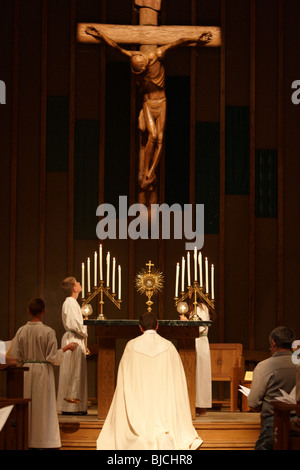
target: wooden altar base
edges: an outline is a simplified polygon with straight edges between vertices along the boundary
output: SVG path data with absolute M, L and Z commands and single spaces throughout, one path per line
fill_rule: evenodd
M 260 417 L 259 413 L 217 411 L 211 410 L 204 416 L 198 417 L 193 421 L 195 429 L 204 442 L 200 449 L 203 450 L 253 450 L 260 431 Z M 84 416 L 69 416 L 59 415 L 60 426 L 62 445 L 62 450 L 96 450 L 96 441 L 103 425 L 104 421 L 97 418 L 97 406 L 93 406 L 89 408 L 88 415 Z

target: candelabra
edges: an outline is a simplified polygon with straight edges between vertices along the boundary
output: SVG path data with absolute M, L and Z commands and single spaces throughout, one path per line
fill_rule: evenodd
M 118 290 L 116 294 L 116 259 L 113 257 L 112 266 L 112 274 L 111 278 L 112 284 L 112 288 L 110 293 L 110 252 L 107 252 L 106 261 L 106 286 L 103 277 L 103 270 L 102 259 L 103 255 L 102 248 L 102 245 L 99 246 L 99 286 L 98 283 L 98 253 L 94 251 L 94 281 L 93 292 L 91 288 L 90 269 L 90 258 L 87 258 L 87 297 L 85 297 L 85 274 L 86 272 L 84 263 L 82 263 L 82 311 L 84 318 L 92 313 L 91 307 L 88 308 L 92 299 L 99 295 L 100 299 L 99 301 L 100 311 L 97 320 L 103 320 L 106 318 L 104 314 L 104 294 L 109 298 L 116 307 L 121 308 L 121 266 L 118 264 Z
M 191 272 L 190 270 L 191 264 L 189 251 L 187 254 L 187 260 L 182 256 L 181 271 L 181 291 L 179 296 L 180 263 L 176 263 L 175 293 L 175 307 L 177 307 L 180 303 L 185 301 L 188 297 L 193 299 L 194 310 L 191 319 L 194 320 L 198 320 L 197 309 L 197 295 L 199 295 L 208 306 L 213 310 L 215 310 L 214 300 L 214 264 L 211 265 L 211 293 L 209 287 L 209 272 L 208 257 L 205 258 L 205 283 L 203 282 L 202 261 L 202 252 L 198 253 L 196 247 L 194 250 L 194 279 L 192 283 L 191 278 Z M 186 292 L 185 275 L 187 273 L 187 290 Z M 199 285 L 198 282 L 198 269 L 199 271 Z

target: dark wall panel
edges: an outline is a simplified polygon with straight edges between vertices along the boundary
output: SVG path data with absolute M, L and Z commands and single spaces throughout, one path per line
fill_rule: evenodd
M 250 166 L 249 155 L 250 133 L 250 116 L 248 107 L 228 106 L 226 108 L 226 175 L 225 184 L 226 194 L 249 194 L 249 186 Z
M 190 148 L 189 143 L 190 109 L 189 102 L 190 88 L 188 77 L 176 77 L 172 76 L 167 78 L 166 88 L 167 100 L 167 113 L 166 134 L 165 157 L 165 202 L 170 205 L 177 203 L 182 205 L 189 203 L 189 176 L 190 172 L 189 163 L 189 152 Z M 181 90 L 180 94 L 177 90 Z
M 4 337 L 8 337 L 9 331 L 9 322 L 10 266 L 10 255 L 11 217 L 11 169 L 12 147 L 12 131 L 13 125 L 12 121 L 13 103 L 13 72 L 12 68 L 13 60 L 13 32 L 12 28 L 14 15 L 13 4 L 10 0 L 2 2 L 2 9 L 1 14 L 6 20 L 0 29 L 0 44 L 6 46 L 1 48 L 0 65 L 0 79 L 5 83 L 6 99 L 6 104 L 0 104 L 0 155 L 2 182 L 0 189 L 0 199 L 2 202 L 2 225 L 0 233 L 0 263 L 3 268 L 0 276 L 3 292 L 3 314 L 0 319 L 0 332 L 2 332 L 1 340 Z
M 298 218 L 294 215 L 299 213 L 300 209 L 299 184 L 300 164 L 299 154 L 300 142 L 299 124 L 300 122 L 300 109 L 299 105 L 294 105 L 291 100 L 291 85 L 294 80 L 299 80 L 300 74 L 299 48 L 299 33 L 298 20 L 300 13 L 300 3 L 295 0 L 288 0 L 285 4 L 283 19 L 284 21 L 284 80 L 283 85 L 284 91 L 283 110 L 284 148 L 284 169 L 283 173 L 284 187 L 284 210 L 283 221 L 284 243 L 284 270 L 283 285 L 284 304 L 283 321 L 292 326 L 298 330 L 298 338 L 300 337 L 299 326 L 299 316 L 300 294 L 299 288 L 300 282 L 300 247 L 299 243 L 300 235 L 300 226 Z
M 99 121 L 76 121 L 75 126 L 75 136 L 74 159 L 75 172 L 74 179 L 74 239 L 96 239 L 96 210 L 98 206 L 99 182 L 98 154 L 99 148 Z
M 67 172 L 69 168 L 69 96 L 48 96 L 47 103 L 46 138 L 46 171 L 58 171 Z
M 196 153 L 195 176 L 195 198 L 196 204 L 204 204 L 204 228 L 205 234 L 214 234 L 218 233 L 219 227 L 219 162 L 220 156 L 219 123 L 199 122 L 196 125 Z
M 277 205 L 278 201 L 278 192 L 277 188 L 278 186 L 277 169 L 278 163 L 276 150 L 256 150 L 256 167 L 255 171 L 256 179 L 255 195 L 256 195 L 255 207 L 256 217 L 277 217 L 278 209 Z
M 19 116 L 18 133 L 17 191 L 17 229 L 16 252 L 16 326 L 27 321 L 27 304 L 31 298 L 39 295 L 38 269 L 39 239 L 40 172 L 40 136 L 41 130 L 40 126 L 41 114 L 40 110 L 41 104 L 41 40 L 42 36 L 41 21 L 41 2 L 30 0 L 26 2 L 20 2 L 20 27 L 19 31 L 20 37 L 19 62 L 19 93 L 18 112 Z
M 226 212 L 225 241 L 226 250 L 225 251 L 225 337 L 227 342 L 236 342 L 241 341 L 246 349 L 249 347 L 248 331 L 248 320 L 249 298 L 248 282 L 249 274 L 249 219 L 248 214 L 249 200 L 249 196 L 245 195 L 226 195 L 226 204 L 225 208 Z
M 117 208 L 119 204 L 119 195 L 129 196 L 129 180 L 130 158 L 130 67 L 129 63 L 111 62 L 107 64 L 106 87 L 106 96 L 105 137 L 105 156 L 104 201 L 113 205 Z

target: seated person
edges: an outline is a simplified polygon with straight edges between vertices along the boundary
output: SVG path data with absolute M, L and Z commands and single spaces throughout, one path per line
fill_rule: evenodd
M 292 354 L 291 350 L 292 344 L 295 338 L 294 332 L 290 328 L 281 326 L 274 329 L 270 334 L 269 338 L 272 357 L 258 363 L 253 372 L 253 378 L 250 392 L 248 396 L 248 404 L 250 408 L 255 411 L 261 411 L 262 425 L 260 435 L 255 446 L 255 450 L 273 450 L 274 407 L 271 403 L 276 397 L 280 395 L 280 389 L 284 390 L 286 393 L 290 393 L 295 386 L 296 374 L 296 366 L 292 361 Z
M 199 448 L 203 441 L 198 435 L 193 425 L 188 394 L 185 374 L 180 357 L 173 343 L 160 336 L 157 332 L 158 324 L 156 316 L 151 312 L 145 312 L 140 319 L 140 329 L 143 334 L 129 341 L 126 346 L 119 365 L 116 389 L 105 423 L 97 441 L 97 450 L 191 450 Z
M 295 414 L 297 415 L 291 419 L 290 428 L 294 436 L 295 435 L 299 435 L 300 437 L 300 414 L 299 412 Z M 300 364 L 298 364 L 296 370 L 296 400 L 299 405 L 300 403 Z

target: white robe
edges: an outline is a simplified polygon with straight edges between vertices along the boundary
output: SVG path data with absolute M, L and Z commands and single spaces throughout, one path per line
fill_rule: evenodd
M 86 348 L 85 341 L 87 337 L 87 328 L 83 323 L 83 318 L 79 304 L 75 298 L 71 297 L 67 297 L 62 306 L 62 320 L 66 333 L 62 336 L 61 346 L 62 348 L 71 342 L 75 342 L 79 345 L 74 352 L 68 351 L 64 354 L 63 362 L 60 367 L 58 391 L 57 396 L 57 409 L 61 412 L 86 412 L 88 401 L 87 379 L 86 356 Z M 80 403 L 69 403 L 64 398 L 75 398 L 80 400 Z
M 6 347 L 4 342 L 0 340 L 0 364 L 4 365 L 5 363 L 6 365 Z
M 16 334 L 9 354 L 16 359 L 17 363 L 29 368 L 24 374 L 24 398 L 30 398 L 29 409 L 29 447 L 36 448 L 56 448 L 61 447 L 61 443 L 58 419 L 56 407 L 56 401 L 55 380 L 54 376 L 53 365 L 59 365 L 62 361 L 64 352 L 61 349 L 57 349 L 57 341 L 55 331 L 41 322 L 29 322 L 19 329 Z
M 212 408 L 212 391 L 211 368 L 211 363 L 210 350 L 208 338 L 208 326 L 201 326 L 199 329 L 199 337 L 195 339 L 196 361 L 196 408 Z M 209 321 L 210 319 L 208 308 L 203 304 L 197 306 L 197 316 L 203 321 Z
M 97 450 L 181 450 L 196 449 L 203 443 L 193 426 L 184 370 L 179 354 L 173 344 L 159 335 L 153 330 L 148 330 L 142 335 L 128 342 L 120 362 L 115 393 L 106 419 L 97 441 Z

